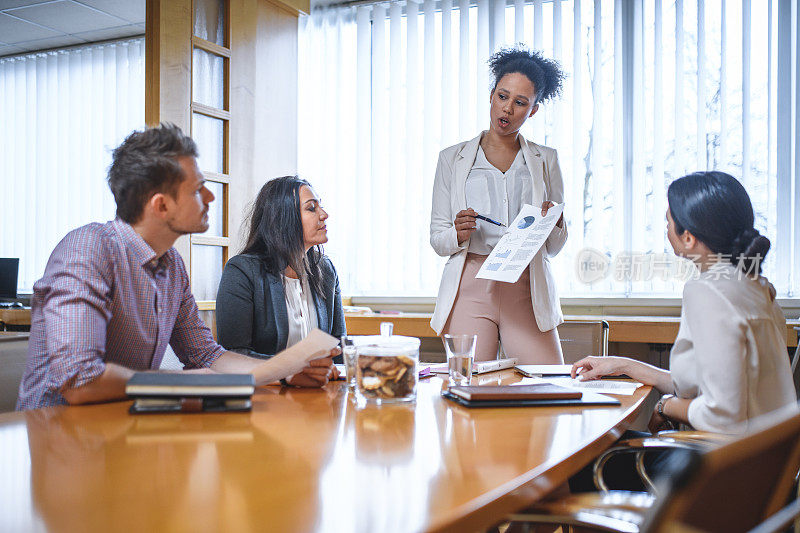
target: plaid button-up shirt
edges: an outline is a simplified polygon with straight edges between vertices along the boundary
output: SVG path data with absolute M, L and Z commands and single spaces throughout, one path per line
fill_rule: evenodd
M 75 388 L 92 381 L 103 373 L 108 361 L 136 370 L 158 369 L 169 343 L 186 368 L 209 367 L 225 350 L 215 342 L 209 329 L 200 319 L 184 264 L 178 252 L 173 247 L 157 260 L 155 252 L 127 223 L 117 219 L 104 224 L 93 223 L 72 231 L 56 246 L 47 264 L 44 276 L 34 286 L 31 329 L 27 367 L 20 386 L 17 409 L 22 410 L 67 403 L 60 392 L 66 387 Z

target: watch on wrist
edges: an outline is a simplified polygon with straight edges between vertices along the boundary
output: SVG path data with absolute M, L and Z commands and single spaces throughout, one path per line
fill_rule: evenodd
M 656 408 L 657 413 L 663 417 L 667 417 L 664 413 L 664 407 L 667 401 L 675 397 L 673 394 L 666 394 L 661 397 L 657 403 Z

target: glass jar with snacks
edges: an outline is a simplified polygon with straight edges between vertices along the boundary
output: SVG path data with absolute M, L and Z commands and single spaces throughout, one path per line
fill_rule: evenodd
M 391 335 L 392 323 L 382 323 L 381 328 L 382 335 L 361 337 L 358 344 L 356 371 L 356 392 L 360 399 L 377 404 L 415 401 L 416 397 L 417 373 L 420 339 L 412 337 Z

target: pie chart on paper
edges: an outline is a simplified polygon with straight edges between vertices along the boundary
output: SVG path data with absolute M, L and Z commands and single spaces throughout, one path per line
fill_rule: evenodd
M 533 216 L 525 216 L 518 224 L 518 228 L 521 229 L 525 229 L 532 225 L 535 221 L 535 217 Z

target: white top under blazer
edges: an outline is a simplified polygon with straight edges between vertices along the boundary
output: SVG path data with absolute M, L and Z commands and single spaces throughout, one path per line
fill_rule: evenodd
M 457 144 L 440 152 L 433 187 L 430 233 L 430 243 L 437 254 L 449 258 L 444 267 L 431 327 L 440 335 L 450 314 L 458 289 L 470 240 L 458 245 L 454 222 L 456 213 L 467 208 L 466 185 L 467 178 L 475 163 L 480 141 L 485 132 L 471 140 Z M 567 240 L 567 230 L 565 222 L 562 229 L 556 226 L 530 264 L 531 298 L 538 328 L 542 331 L 549 331 L 564 321 L 549 259 L 559 253 Z M 530 179 L 529 197 L 523 199 L 523 203 L 540 206 L 546 201 L 563 203 L 563 182 L 556 150 L 527 141 L 519 134 L 521 152 Z
M 696 280 L 688 281 L 684 286 L 682 311 L 679 331 L 670 355 L 670 369 L 676 396 L 692 399 L 688 411 L 689 422 L 695 429 L 726 433 L 746 431 L 746 420 L 797 402 L 786 346 L 786 324 L 781 308 L 770 296 L 767 281 L 763 278 L 755 280 L 739 274 L 740 270 L 730 263 L 718 263 L 711 267 Z
M 474 163 L 468 175 L 465 185 L 466 205 L 482 215 L 504 224 L 507 227 L 501 227 L 482 220 L 476 220 L 477 227 L 470 237 L 468 252 L 483 255 L 489 255 L 506 231 L 509 223 L 515 219 L 525 202 L 531 195 L 530 175 L 520 149 L 507 172 L 502 172 L 489 162 L 482 148 L 479 146 Z
M 282 275 L 283 279 L 288 321 L 287 349 L 305 338 L 313 328 L 318 327 L 318 320 L 311 290 L 306 277 L 302 279 L 292 278 Z

